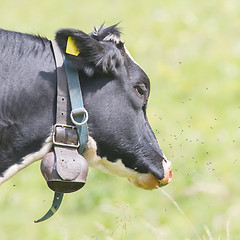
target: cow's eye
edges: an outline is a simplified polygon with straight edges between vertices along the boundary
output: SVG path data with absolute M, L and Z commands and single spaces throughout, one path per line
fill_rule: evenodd
M 144 99 L 145 102 L 147 99 L 147 92 L 148 92 L 146 87 L 145 84 L 139 84 L 135 86 L 136 92 L 139 97 L 143 99 Z

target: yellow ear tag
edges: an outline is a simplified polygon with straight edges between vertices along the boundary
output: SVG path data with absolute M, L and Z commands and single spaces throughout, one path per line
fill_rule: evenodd
M 69 54 L 76 56 L 78 56 L 78 55 L 80 52 L 75 43 L 73 39 L 71 38 L 73 37 L 68 37 L 68 39 L 66 49 L 66 53 Z

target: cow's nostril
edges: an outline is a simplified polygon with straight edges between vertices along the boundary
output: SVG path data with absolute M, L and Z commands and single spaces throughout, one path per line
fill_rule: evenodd
M 173 174 L 172 169 L 170 169 L 169 174 L 169 178 L 168 183 L 172 180 Z
M 170 182 L 172 179 L 173 175 L 171 162 L 165 159 L 164 158 L 164 163 L 166 164 L 163 164 L 164 172 L 164 178 L 160 180 L 159 181 L 159 185 L 160 187 L 165 185 L 169 183 L 170 183 Z

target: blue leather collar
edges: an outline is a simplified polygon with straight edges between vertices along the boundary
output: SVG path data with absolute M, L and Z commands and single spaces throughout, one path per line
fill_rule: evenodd
M 78 71 L 71 66 L 70 65 L 67 59 L 65 59 L 64 62 L 65 70 L 67 78 L 68 86 L 72 110 L 71 113 L 71 118 L 72 122 L 76 125 L 77 129 L 80 146 L 78 149 L 79 154 L 83 153 L 86 147 L 88 140 L 88 131 L 87 126 L 88 114 L 85 108 L 84 107 L 81 89 L 79 78 Z

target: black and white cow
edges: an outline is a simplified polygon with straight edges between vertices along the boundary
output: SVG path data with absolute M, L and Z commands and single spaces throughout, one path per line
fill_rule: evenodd
M 146 189 L 154 189 L 169 183 L 172 177 L 171 163 L 165 157 L 160 148 L 148 122 L 146 114 L 147 103 L 150 89 L 149 79 L 142 69 L 132 58 L 120 37 L 119 27 L 115 25 L 109 27 L 103 26 L 96 28 L 89 35 L 81 31 L 73 29 L 60 29 L 56 35 L 56 40 L 60 48 L 72 65 L 78 69 L 83 95 L 84 104 L 89 114 L 88 126 L 89 130 L 89 140 L 83 156 L 87 159 L 89 165 L 100 170 L 126 178 L 136 186 Z M 2 183 L 33 162 L 40 159 L 52 149 L 52 128 L 55 123 L 56 101 L 56 67 L 51 42 L 46 38 L 0 29 L 0 184 Z M 77 56 L 66 53 L 66 44 L 69 36 L 73 39 L 75 46 L 80 52 Z

